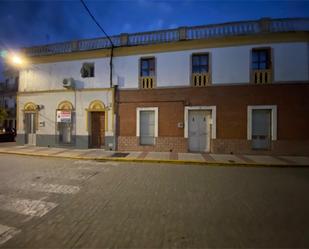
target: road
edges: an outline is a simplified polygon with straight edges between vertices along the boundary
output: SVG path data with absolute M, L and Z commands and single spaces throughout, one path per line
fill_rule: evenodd
M 289 168 L 225 167 L 178 165 L 124 163 L 85 161 L 49 158 L 41 158 L 6 155 L 0 155 L 0 248 L 108 248 L 112 247 L 133 248 L 193 247 L 197 248 L 230 247 L 255 248 L 260 247 L 287 248 L 309 248 L 309 168 Z

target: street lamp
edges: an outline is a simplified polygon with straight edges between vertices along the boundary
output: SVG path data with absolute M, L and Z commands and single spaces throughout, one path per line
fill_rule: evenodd
M 0 54 L 3 59 L 10 65 L 18 68 L 19 67 L 24 66 L 26 64 L 26 60 L 25 59 L 22 55 L 15 52 L 11 52 L 4 50 L 0 52 Z

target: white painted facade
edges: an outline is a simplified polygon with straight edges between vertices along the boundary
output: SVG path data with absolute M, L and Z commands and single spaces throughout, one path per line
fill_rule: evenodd
M 37 105 L 43 105 L 42 109 L 38 111 L 38 120 L 39 126 L 37 129 L 36 134 L 49 135 L 55 135 L 56 127 L 56 111 L 59 104 L 63 101 L 67 101 L 73 104 L 75 111 L 76 123 L 75 121 L 76 129 L 76 134 L 88 136 L 87 117 L 87 110 L 91 102 L 95 100 L 99 100 L 104 103 L 106 109 L 107 127 L 105 127 L 105 136 L 114 136 L 112 103 L 113 93 L 111 90 L 99 90 L 97 91 L 71 91 L 55 92 L 35 93 L 20 95 L 18 99 L 19 102 L 18 115 L 20 119 L 18 123 L 18 134 L 25 134 L 23 118 L 24 114 L 24 108 L 27 103 L 31 102 Z
M 191 74 L 191 55 L 194 53 L 207 52 L 210 54 L 210 71 L 212 79 L 212 84 L 231 84 L 250 83 L 251 53 L 252 48 L 265 47 L 270 47 L 272 52 L 272 63 L 274 78 L 274 83 L 279 82 L 288 82 L 309 81 L 309 51 L 307 42 L 290 43 L 264 44 L 204 49 L 148 54 L 144 54 L 129 56 L 114 57 L 113 82 L 119 85 L 119 88 L 138 88 L 139 74 L 139 62 L 141 57 L 150 56 L 154 56 L 156 61 L 156 77 L 157 87 L 168 87 L 189 86 Z M 20 84 L 19 91 L 31 91 L 63 89 L 62 82 L 64 78 L 73 77 L 76 82 L 77 88 L 81 89 L 86 88 L 108 88 L 110 83 L 109 78 L 110 74 L 109 69 L 109 57 L 104 58 L 81 60 L 52 63 L 37 64 L 25 69 L 20 72 Z M 91 78 L 82 78 L 80 72 L 83 62 L 95 62 L 95 77 Z

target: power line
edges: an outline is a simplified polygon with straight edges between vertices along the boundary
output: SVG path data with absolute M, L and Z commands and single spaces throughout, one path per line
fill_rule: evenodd
M 80 0 L 82 4 L 90 16 L 96 24 L 108 39 L 111 44 L 111 45 L 113 49 L 114 45 L 111 39 L 108 35 L 104 30 L 100 24 L 98 22 L 89 9 L 85 3 L 84 0 Z

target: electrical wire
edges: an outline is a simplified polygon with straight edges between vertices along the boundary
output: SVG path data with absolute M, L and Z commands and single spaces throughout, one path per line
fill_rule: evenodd
M 89 9 L 84 1 L 85 0 L 80 0 L 82 4 L 90 16 L 99 28 L 104 34 L 108 39 L 110 42 L 112 47 L 114 47 L 114 45 L 111 39 L 108 35 L 104 30 L 100 24 L 98 22 Z

